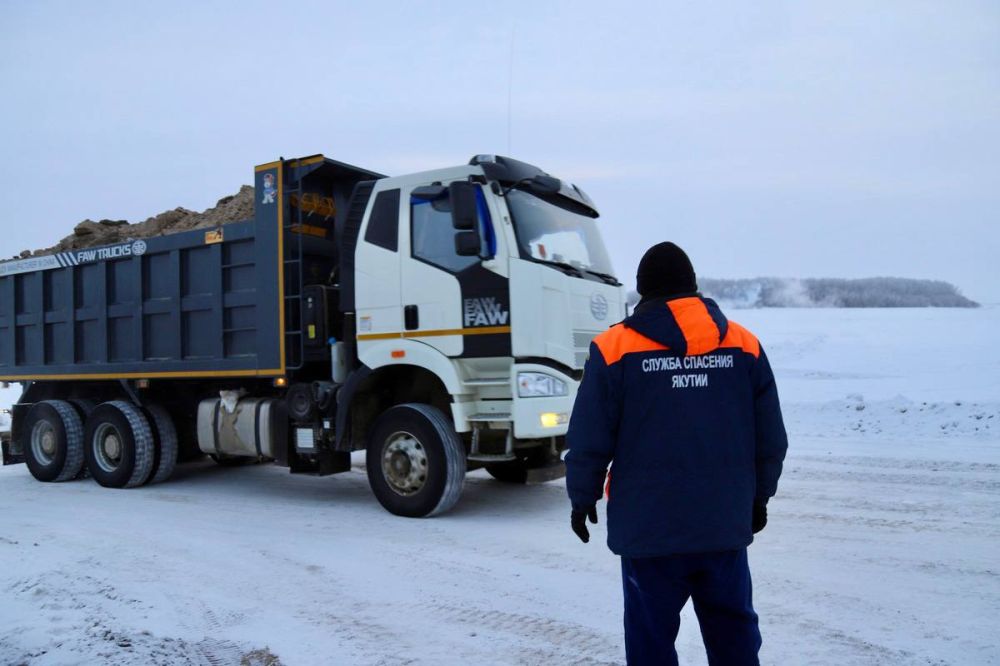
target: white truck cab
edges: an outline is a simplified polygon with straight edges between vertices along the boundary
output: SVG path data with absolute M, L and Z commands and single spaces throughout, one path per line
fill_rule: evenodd
M 516 479 L 544 469 L 544 478 L 556 478 L 563 470 L 558 456 L 592 338 L 625 316 L 625 294 L 614 274 L 596 221 L 597 211 L 588 197 L 576 186 L 554 179 L 535 167 L 503 156 L 479 155 L 463 166 L 376 180 L 354 251 L 357 358 L 370 371 L 403 366 L 422 367 L 439 379 L 452 399 L 448 405 L 456 433 L 469 433 L 468 462 L 485 465 L 496 475 Z M 534 455 L 526 464 L 524 455 L 536 448 L 547 455 Z

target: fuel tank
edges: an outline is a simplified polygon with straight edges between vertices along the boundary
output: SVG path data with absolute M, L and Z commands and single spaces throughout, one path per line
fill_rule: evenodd
M 202 400 L 199 404 L 197 419 L 197 433 L 199 449 L 208 454 L 265 458 L 283 458 L 287 445 L 288 420 L 283 402 L 269 398 L 224 396 L 220 398 Z

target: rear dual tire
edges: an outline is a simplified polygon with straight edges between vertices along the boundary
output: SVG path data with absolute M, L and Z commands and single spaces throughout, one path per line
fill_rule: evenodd
M 176 428 L 168 411 L 162 405 L 152 404 L 145 409 L 155 439 L 154 464 L 148 483 L 158 483 L 168 480 L 173 473 L 178 460 L 179 448 L 179 442 Z
M 98 405 L 94 401 L 75 399 L 71 400 L 50 400 L 37 403 L 29 411 L 23 429 L 25 436 L 24 447 L 26 463 L 33 477 L 42 482 L 59 482 L 90 475 L 102 486 L 119 488 L 166 481 L 174 471 L 178 456 L 178 437 L 170 415 L 162 406 L 152 405 L 143 410 L 126 401 L 112 401 Z
M 88 418 L 91 412 L 96 408 L 99 403 L 93 400 L 87 399 L 78 399 L 74 398 L 67 401 L 75 407 L 85 427 Z M 90 473 L 85 463 L 75 478 L 80 479 L 90 478 Z
M 74 406 L 64 400 L 49 400 L 37 403 L 29 410 L 23 429 L 26 439 L 24 447 L 25 461 L 35 479 L 45 482 L 60 482 L 77 478 L 84 466 L 84 430 L 83 421 Z
M 154 404 L 141 409 L 131 403 L 123 401 L 111 401 L 93 408 L 88 417 L 85 437 L 87 466 L 95 480 L 102 486 L 115 488 L 134 487 L 147 483 L 157 483 L 167 480 L 174 471 L 178 456 L 178 439 L 176 429 L 168 412 L 164 407 Z
M 100 405 L 94 409 L 87 420 L 85 453 L 88 467 L 93 478 L 102 486 L 116 488 L 136 487 L 146 482 L 154 468 L 156 446 L 152 430 L 148 421 L 140 409 L 131 403 L 123 401 L 111 401 Z

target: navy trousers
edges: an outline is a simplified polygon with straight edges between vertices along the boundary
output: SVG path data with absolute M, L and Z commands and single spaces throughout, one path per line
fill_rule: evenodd
M 752 606 L 752 587 L 746 548 L 738 550 L 716 553 L 680 555 L 650 558 L 622 558 L 622 568 L 625 609 L 624 621 L 627 662 L 629 666 L 677 666 L 678 660 L 674 645 L 680 623 L 680 612 L 690 597 L 693 601 L 709 662 L 713 666 L 759 665 L 757 654 L 761 645 L 757 616 Z

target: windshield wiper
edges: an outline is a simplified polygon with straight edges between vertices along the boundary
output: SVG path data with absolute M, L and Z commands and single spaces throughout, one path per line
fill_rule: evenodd
M 615 276 L 590 269 L 586 268 L 584 271 L 600 278 L 607 283 L 616 286 L 621 286 L 621 282 L 617 280 Z
M 570 272 L 579 277 L 583 277 L 583 269 L 580 268 L 570 263 L 550 260 L 538 259 L 531 256 L 530 261 L 541 264 L 553 266 Z
M 554 266 L 571 272 L 578 277 L 583 277 L 584 273 L 588 273 L 597 277 L 606 283 L 616 286 L 621 286 L 621 283 L 614 276 L 587 268 L 584 268 L 565 262 L 539 259 L 531 257 L 531 261 L 538 263 Z

